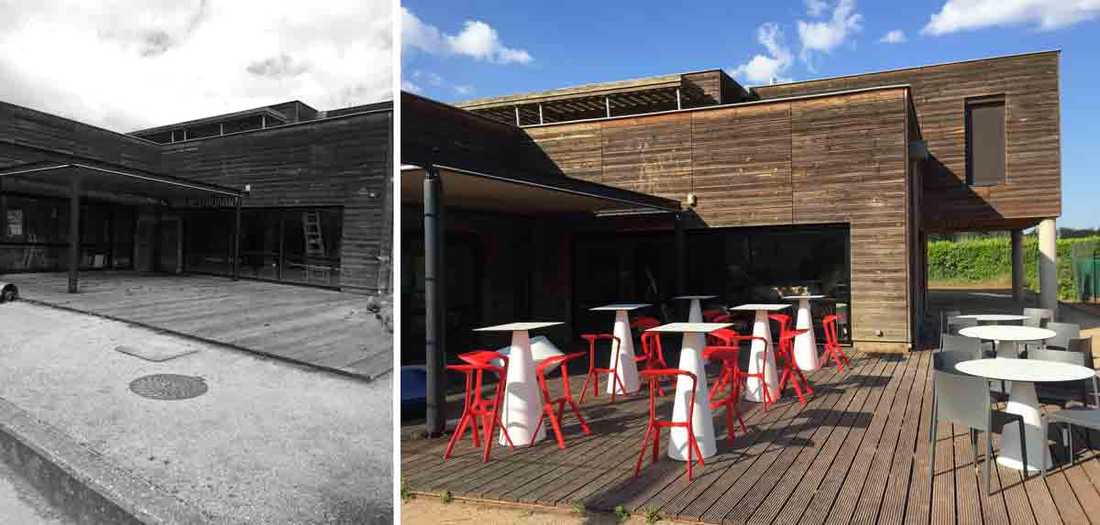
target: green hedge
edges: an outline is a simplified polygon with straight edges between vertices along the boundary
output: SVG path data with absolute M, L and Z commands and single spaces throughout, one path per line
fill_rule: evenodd
M 953 241 L 931 241 L 928 248 L 929 281 L 943 281 L 955 283 L 964 282 L 985 282 L 1001 279 L 1011 279 L 1011 258 L 1010 237 L 999 237 Z M 1072 254 L 1075 246 L 1091 245 L 1091 249 L 1100 249 L 1100 236 L 1066 239 L 1058 239 L 1057 244 L 1059 298 L 1063 300 L 1076 300 L 1075 287 L 1072 265 Z M 1024 240 L 1025 285 L 1032 290 L 1038 290 L 1038 249 L 1036 236 L 1026 236 Z

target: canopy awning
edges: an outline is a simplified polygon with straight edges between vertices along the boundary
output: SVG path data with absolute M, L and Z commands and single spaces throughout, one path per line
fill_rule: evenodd
M 0 183 L 4 191 L 22 191 L 64 197 L 70 196 L 73 179 L 79 179 L 80 194 L 93 198 L 162 204 L 179 207 L 204 206 L 233 206 L 236 200 L 244 196 L 244 192 L 236 189 L 107 164 L 86 162 L 63 163 L 46 161 L 23 164 L 0 169 Z
M 518 176 L 482 173 L 445 166 L 436 166 L 443 186 L 447 207 L 529 215 L 564 214 L 597 214 L 668 213 L 681 211 L 680 203 L 674 200 L 563 176 L 546 177 Z M 418 166 L 404 165 L 401 172 L 401 196 L 403 204 L 423 203 L 425 169 Z

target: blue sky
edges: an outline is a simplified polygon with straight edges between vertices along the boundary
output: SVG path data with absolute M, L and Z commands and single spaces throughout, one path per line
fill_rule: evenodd
M 849 0 L 817 0 L 755 3 L 697 1 L 684 8 L 679 2 L 560 0 L 549 2 L 405 0 L 402 16 L 402 87 L 446 102 L 587 83 L 722 67 L 747 85 L 765 83 L 771 78 L 798 80 L 1042 50 L 1061 49 L 1063 209 L 1059 227 L 1100 227 L 1100 177 L 1094 174 L 1098 162 L 1089 159 L 1100 149 L 1100 133 L 1090 128 L 1100 121 L 1097 87 L 1100 81 L 1100 0 L 943 0 L 896 3 Z

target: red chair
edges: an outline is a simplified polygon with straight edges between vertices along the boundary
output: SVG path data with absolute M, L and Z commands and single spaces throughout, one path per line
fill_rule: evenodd
M 764 366 L 760 366 L 758 372 L 752 373 L 741 370 L 739 361 L 730 361 L 722 360 L 722 369 L 717 380 L 708 392 L 708 400 L 712 401 L 719 391 L 725 386 L 734 385 L 739 389 L 745 380 L 749 378 L 756 378 L 763 384 L 765 380 Z M 707 346 L 724 347 L 739 347 L 742 342 L 751 342 L 755 340 L 761 340 L 768 348 L 770 344 L 764 337 L 740 335 L 729 329 L 719 329 L 707 335 L 712 337 L 715 344 Z M 762 391 L 763 399 L 763 408 L 766 412 L 769 405 L 774 404 L 776 400 L 772 399 L 770 389 L 765 387 Z M 760 360 L 766 359 L 766 354 L 761 353 Z M 706 357 L 706 348 L 704 348 L 704 357 Z
M 693 412 L 696 395 L 696 376 L 688 371 L 676 369 L 665 369 L 661 370 L 647 370 L 641 373 L 641 380 L 649 382 L 649 419 L 639 457 L 636 463 L 635 478 L 639 475 L 642 463 L 649 443 L 652 438 L 652 462 L 657 463 L 660 447 L 660 434 L 662 428 L 686 428 L 688 437 L 687 468 L 689 480 L 693 480 L 693 466 L 695 462 L 693 455 L 697 456 L 699 465 L 704 467 L 704 459 L 692 428 Z M 686 421 L 661 420 L 656 417 L 656 401 L 659 378 L 666 378 L 676 379 L 681 375 L 689 377 L 691 381 L 691 389 L 687 407 L 687 417 Z
M 824 357 L 827 361 L 830 357 L 834 362 L 840 372 L 844 372 L 844 365 L 849 363 L 848 358 L 840 345 L 839 341 L 837 323 L 839 317 L 835 314 L 825 315 L 822 322 L 826 338 L 826 342 L 824 346 Z
M 627 392 L 625 386 L 617 373 L 621 341 L 618 337 L 611 334 L 584 334 L 580 336 L 589 343 L 589 368 L 579 401 L 582 405 L 590 383 L 592 384 L 594 397 L 599 397 L 599 374 L 610 374 L 609 381 L 613 381 L 617 388 L 612 388 L 611 401 L 615 402 L 617 391 Z M 597 366 L 596 346 L 599 340 L 612 340 L 612 360 L 613 366 L 609 368 L 602 368 Z
M 735 438 L 733 420 L 735 416 L 741 427 L 743 432 L 747 432 L 745 425 L 740 413 L 739 405 L 741 390 L 741 381 L 728 380 L 724 382 L 716 382 L 716 386 L 729 386 L 729 394 L 724 398 L 717 400 L 713 399 L 717 389 L 712 388 L 710 392 L 710 407 L 713 411 L 721 407 L 726 407 L 726 416 L 728 439 L 732 442 Z M 703 355 L 706 359 L 713 362 L 721 362 L 724 370 L 739 370 L 739 346 L 709 346 L 704 349 Z
M 706 322 L 719 322 L 714 320 L 714 319 L 728 314 L 724 310 L 718 309 L 709 309 L 703 311 L 702 314 L 703 320 Z
M 643 355 L 635 358 L 638 362 L 644 361 L 643 370 L 653 370 L 666 369 L 670 368 L 667 363 L 663 355 L 662 341 L 659 333 L 655 332 L 643 332 L 641 336 L 641 343 L 643 351 Z M 658 391 L 661 396 L 665 395 L 664 389 L 658 383 Z
M 630 323 L 630 327 L 635 330 L 644 331 L 661 325 L 662 323 L 659 319 L 648 316 L 638 316 Z
M 561 429 L 561 422 L 565 406 L 568 405 L 579 421 L 582 430 L 585 435 L 590 435 L 591 431 L 580 413 L 578 405 L 574 400 L 571 393 L 567 367 L 569 362 L 584 356 L 584 351 L 569 354 L 549 357 L 540 362 L 536 367 L 536 374 L 543 402 L 543 412 L 532 436 L 531 446 L 535 443 L 535 438 L 545 419 L 549 418 L 559 449 L 566 449 Z M 546 375 L 547 368 L 556 364 L 560 365 L 562 384 L 562 396 L 557 398 L 552 397 L 547 386 Z
M 801 404 L 806 405 L 806 396 L 814 394 L 812 387 L 795 361 L 793 350 L 794 341 L 796 337 L 808 331 L 807 329 L 792 329 L 791 324 L 791 317 L 784 314 L 770 314 L 768 318 L 776 322 L 780 325 L 779 343 L 776 355 L 777 363 L 782 366 L 783 370 L 781 374 L 778 387 L 781 395 L 787 382 L 790 382 Z
M 504 397 L 507 357 L 499 353 L 486 350 L 479 350 L 458 355 L 467 364 L 447 365 L 446 369 L 466 374 L 466 393 L 463 413 L 445 451 L 444 459 L 449 459 L 455 445 L 469 425 L 475 447 L 480 446 L 477 425 L 480 424 L 484 439 L 483 462 L 487 462 L 490 456 L 493 441 L 492 432 L 495 428 L 499 428 L 510 448 L 514 449 L 514 445 L 500 417 L 500 412 Z M 485 382 L 485 372 L 493 372 L 497 377 L 497 383 L 492 398 L 487 399 L 482 397 L 482 388 Z M 505 364 L 502 368 L 491 363 L 498 359 Z

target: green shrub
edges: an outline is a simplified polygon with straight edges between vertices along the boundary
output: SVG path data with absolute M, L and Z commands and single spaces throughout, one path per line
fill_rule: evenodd
M 1011 278 L 1011 256 L 1010 239 L 1006 237 L 950 241 L 931 241 L 928 247 L 929 281 L 954 282 L 980 282 Z M 1100 236 L 1057 240 L 1058 274 L 1058 295 L 1061 300 L 1076 300 L 1074 277 L 1072 266 L 1072 254 L 1075 246 L 1088 250 L 1087 244 L 1093 249 L 1100 248 Z M 1038 245 L 1036 236 L 1027 236 L 1024 240 L 1024 268 L 1025 286 L 1033 290 L 1038 290 Z

